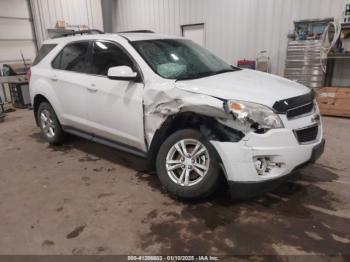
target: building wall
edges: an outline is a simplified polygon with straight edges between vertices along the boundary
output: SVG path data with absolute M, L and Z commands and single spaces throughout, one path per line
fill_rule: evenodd
M 71 25 L 85 25 L 91 28 L 103 30 L 101 0 L 0 0 L 0 64 L 20 62 L 21 58 L 20 51 L 22 52 L 25 58 L 32 61 L 36 54 L 36 41 L 39 47 L 41 43 L 48 38 L 47 28 L 55 28 L 57 20 L 62 20 Z M 35 29 L 35 35 L 33 31 L 33 22 Z M 33 16 L 31 20 L 31 12 Z
M 35 39 L 32 28 L 32 22 L 30 14 L 29 2 L 26 0 L 2 0 L 0 3 L 0 65 L 10 63 L 17 63 L 22 61 L 21 55 L 21 51 L 25 59 L 32 60 L 36 54 Z
M 113 28 L 115 32 L 127 30 L 148 29 L 161 33 L 175 35 L 181 35 L 181 25 L 200 23 L 205 23 L 206 47 L 231 64 L 235 64 L 240 59 L 254 59 L 259 51 L 267 50 L 271 58 L 273 73 L 283 75 L 288 32 L 292 32 L 294 20 L 333 17 L 341 17 L 344 5 L 344 0 L 116 0 L 113 18 Z
M 39 45 L 48 38 L 48 34 L 47 29 L 51 29 L 55 28 L 56 23 L 58 20 L 62 20 L 71 25 L 85 25 L 92 29 L 96 29 L 103 30 L 102 10 L 101 5 L 101 0 L 30 0 L 31 3 L 34 21 L 37 39 Z

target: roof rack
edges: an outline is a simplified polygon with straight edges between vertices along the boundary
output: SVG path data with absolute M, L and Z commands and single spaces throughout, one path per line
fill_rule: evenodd
M 119 33 L 155 33 L 154 31 L 148 30 L 129 30 L 131 31 L 126 31 L 116 32 Z
M 54 38 L 64 37 L 69 36 L 81 35 L 88 34 L 104 34 L 104 32 L 96 29 L 90 29 L 88 30 L 81 30 L 77 31 L 65 32 L 61 34 L 59 34 L 53 37 Z

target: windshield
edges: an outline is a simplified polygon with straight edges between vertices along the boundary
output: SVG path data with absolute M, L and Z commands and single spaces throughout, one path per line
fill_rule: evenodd
M 158 40 L 151 40 L 135 41 L 131 43 L 134 47 L 149 65 L 157 74 L 164 78 L 181 80 L 198 78 L 216 74 L 234 71 L 238 69 L 232 67 L 199 45 L 189 40 L 181 39 L 160 39 Z

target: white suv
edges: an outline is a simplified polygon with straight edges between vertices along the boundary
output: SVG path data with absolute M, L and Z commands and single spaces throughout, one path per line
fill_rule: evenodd
M 251 197 L 274 186 L 298 168 L 317 159 L 323 153 L 324 143 L 318 107 L 312 91 L 307 87 L 280 77 L 251 70 L 242 70 L 229 65 L 192 41 L 181 38 L 140 32 L 136 33 L 104 34 L 73 36 L 48 40 L 42 46 L 31 70 L 30 90 L 36 121 L 48 141 L 53 144 L 61 144 L 66 132 L 149 159 L 150 167 L 155 167 L 161 183 L 171 194 L 183 199 L 205 198 L 216 190 L 221 181 L 226 180 L 234 198 Z

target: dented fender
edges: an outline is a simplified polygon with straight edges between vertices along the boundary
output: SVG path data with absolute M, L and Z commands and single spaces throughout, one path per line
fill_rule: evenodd
M 144 117 L 145 135 L 147 143 L 150 144 L 156 131 L 157 131 L 168 117 L 180 113 L 187 112 L 191 112 L 219 119 L 225 119 L 232 118 L 232 116 L 224 111 L 223 105 L 224 101 L 209 95 L 202 94 L 184 90 L 175 86 L 175 81 L 169 81 L 162 83 L 153 83 L 145 87 L 144 100 Z
M 181 88 L 181 85 L 176 85 L 175 80 L 170 80 L 163 82 L 153 82 L 145 87 L 144 96 L 144 131 L 147 144 L 150 145 L 156 132 L 169 117 L 181 113 L 190 112 L 195 113 L 216 119 L 220 124 L 234 130 L 236 130 L 245 134 L 252 131 L 251 125 L 235 119 L 232 114 L 225 111 L 224 106 L 225 100 L 210 95 L 199 93 L 197 93 L 190 90 Z

